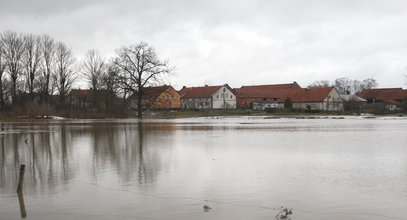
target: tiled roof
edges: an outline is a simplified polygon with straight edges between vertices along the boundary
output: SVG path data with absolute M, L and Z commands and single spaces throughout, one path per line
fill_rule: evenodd
M 243 86 L 239 88 L 234 89 L 235 92 L 239 97 L 244 98 L 278 98 L 282 95 L 284 94 L 287 89 L 296 89 L 301 88 L 295 81 L 294 83 L 286 84 L 281 84 L 263 85 L 247 86 Z
M 203 87 L 192 87 L 188 88 L 189 90 L 181 97 L 184 98 L 208 98 L 212 96 L 215 92 L 219 90 L 223 86 L 205 86 Z
M 402 88 L 384 88 L 382 89 L 366 89 L 364 90 L 360 93 L 357 95 L 359 96 L 366 99 L 371 99 L 373 98 L 377 100 L 402 100 L 407 98 L 407 90 L 403 90 Z
M 400 104 L 400 102 L 393 100 L 385 100 L 383 101 L 389 104 L 398 105 Z
M 292 102 L 320 102 L 324 101 L 324 100 L 334 88 L 332 87 L 327 87 L 323 88 L 319 88 L 303 89 L 304 88 L 296 89 L 286 89 L 284 94 L 280 97 L 279 102 L 283 102 L 288 98 L 290 98 Z
M 182 96 L 186 94 L 186 93 L 192 89 L 191 87 L 183 87 L 182 89 L 177 92 Z

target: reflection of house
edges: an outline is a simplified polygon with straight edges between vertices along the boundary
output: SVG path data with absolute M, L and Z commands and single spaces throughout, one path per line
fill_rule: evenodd
M 231 88 L 227 84 L 220 86 L 215 86 L 193 87 L 188 88 L 184 86 L 178 93 L 183 94 L 181 98 L 182 107 L 185 109 L 236 109 L 236 97 Z
M 237 108 L 252 108 L 254 102 L 276 102 L 282 95 L 287 89 L 295 89 L 302 88 L 295 82 L 288 84 L 259 85 L 253 86 L 243 86 L 240 88 L 235 88 L 234 90 L 237 96 Z
M 108 106 L 106 105 L 111 105 L 115 102 L 117 102 L 118 98 L 113 92 L 106 90 L 102 90 L 80 89 L 72 89 L 68 95 L 67 100 L 66 98 L 66 103 L 72 107 L 82 108 L 95 107 L 105 108 Z
M 281 96 L 278 100 L 280 108 L 284 108 L 284 104 L 287 99 L 290 99 L 292 103 L 292 108 L 296 109 L 300 109 L 320 111 L 339 111 L 343 110 L 343 101 L 340 95 L 334 87 L 328 87 L 324 88 L 319 88 L 301 89 L 303 88 L 295 89 L 288 89 L 283 92 Z
M 367 100 L 368 105 L 383 106 L 385 110 L 390 111 L 398 110 L 400 105 L 402 104 L 402 102 L 407 100 L 407 90 L 403 90 L 402 88 L 385 88 L 381 89 L 366 89 L 364 90 L 360 93 L 357 95 Z
M 181 108 L 180 95 L 172 86 L 168 86 L 164 86 L 154 87 L 147 87 L 143 89 L 142 99 L 142 103 L 145 108 L 156 109 L 177 109 Z M 129 104 L 130 108 L 137 109 L 137 104 L 138 94 L 134 93 L 127 99 Z

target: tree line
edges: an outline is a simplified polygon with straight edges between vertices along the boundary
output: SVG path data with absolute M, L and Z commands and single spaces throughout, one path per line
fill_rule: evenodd
M 351 95 L 359 93 L 363 90 L 366 89 L 371 89 L 379 87 L 377 81 L 373 78 L 368 78 L 361 81 L 356 79 L 350 79 L 346 77 L 342 77 L 344 78 L 339 78 L 335 80 L 332 84 L 327 80 L 319 80 L 314 82 L 307 87 L 310 88 L 314 88 L 331 87 L 335 87 L 340 94 L 347 95 Z
M 67 97 L 74 84 L 79 78 L 84 78 L 92 91 L 98 91 L 103 90 L 116 94 L 120 93 L 125 97 L 136 92 L 139 102 L 139 106 L 142 106 L 141 99 L 143 88 L 152 85 L 159 84 L 165 76 L 172 72 L 173 68 L 168 65 L 168 61 L 163 61 L 159 58 L 153 47 L 143 42 L 133 45 L 120 47 L 115 52 L 115 56 L 108 58 L 102 56 L 97 49 L 89 49 L 82 60 L 77 59 L 70 48 L 64 43 L 56 40 L 47 34 L 39 35 L 21 33 L 6 31 L 0 34 L 0 108 L 4 110 L 20 106 L 35 100 L 40 104 L 50 104 L 52 95 L 58 94 L 58 106 L 66 108 Z M 142 108 L 138 108 L 140 117 Z

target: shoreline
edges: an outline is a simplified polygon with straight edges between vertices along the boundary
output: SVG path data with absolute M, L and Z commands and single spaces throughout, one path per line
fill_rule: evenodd
M 217 110 L 215 111 L 176 111 L 172 112 L 162 111 L 155 111 L 145 112 L 142 119 L 172 119 L 212 117 L 241 117 L 245 116 L 262 117 L 265 119 L 294 118 L 299 119 L 343 119 L 347 116 L 351 116 L 367 118 L 396 117 L 402 118 L 407 116 L 405 113 L 381 114 L 362 113 L 360 114 L 340 114 L 322 113 L 324 112 L 317 113 L 295 112 L 280 112 L 270 113 L 259 111 L 237 110 Z M 0 122 L 16 122 L 33 121 L 37 120 L 41 121 L 68 120 L 82 120 L 87 119 L 91 120 L 116 119 L 137 119 L 137 117 L 116 117 L 109 115 L 86 115 L 88 117 L 83 117 L 84 115 L 80 115 L 73 117 L 64 117 L 57 114 L 56 115 L 38 116 L 14 115 L 4 112 L 0 113 Z

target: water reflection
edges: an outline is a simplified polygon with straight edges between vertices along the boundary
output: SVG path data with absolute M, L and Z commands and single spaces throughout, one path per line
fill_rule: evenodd
M 100 123 L 73 124 L 65 123 L 49 125 L 45 124 L 40 125 L 2 124 L 1 131 L 19 131 L 25 128 L 27 132 L 4 132 L 0 141 L 0 189 L 2 193 L 10 192 L 15 183 L 18 173 L 19 164 L 27 164 L 25 186 L 30 192 L 45 191 L 54 191 L 55 187 L 66 184 L 82 172 L 88 172 L 93 181 L 106 177 L 112 173 L 105 170 L 108 169 L 117 175 L 122 182 L 137 181 L 140 186 L 152 186 L 162 166 L 155 143 L 160 136 L 169 135 L 175 131 L 175 126 L 166 124 L 161 125 L 139 122 L 137 123 L 120 123 L 116 124 Z M 83 170 L 85 161 L 89 166 L 89 170 Z M 43 132 L 28 132 L 39 130 Z M 86 156 L 88 160 L 81 160 Z
M 368 121 L 356 120 L 279 120 L 227 119 L 223 120 L 186 119 L 177 121 L 79 121 L 16 123 L 0 123 L 0 218 L 15 219 L 25 216 L 30 219 L 132 219 L 240 219 L 272 219 L 281 205 L 294 208 L 295 219 L 369 219 L 376 214 L 387 213 L 391 217 L 403 217 L 407 214 L 402 207 L 406 198 L 406 144 L 407 121 L 372 120 Z M 19 164 L 26 164 L 23 195 L 15 195 Z M 210 212 L 205 213 L 202 208 L 205 204 L 213 208 Z M 17 208 L 17 198 L 21 208 Z M 360 214 L 359 209 L 368 214 Z M 25 205 L 29 213 L 25 213 Z

